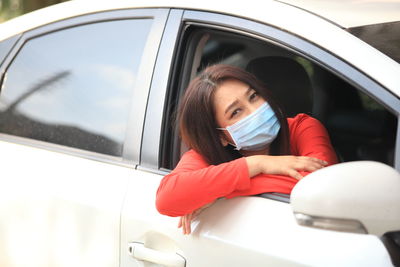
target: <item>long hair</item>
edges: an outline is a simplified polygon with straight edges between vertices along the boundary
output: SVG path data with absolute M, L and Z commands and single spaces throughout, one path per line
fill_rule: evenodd
M 180 103 L 177 117 L 180 129 L 180 134 L 182 139 L 188 147 L 193 149 L 202 155 L 205 160 L 211 165 L 215 165 L 241 157 L 240 153 L 230 146 L 224 147 L 220 141 L 221 131 L 217 130 L 218 126 L 216 120 L 214 102 L 214 93 L 220 84 L 229 79 L 234 79 L 242 82 L 248 85 L 258 93 L 263 99 L 267 101 L 275 113 L 281 126 L 277 137 L 270 146 L 270 154 L 275 155 L 290 155 L 289 135 L 287 119 L 284 113 L 265 86 L 253 75 L 240 68 L 228 65 L 218 64 L 210 66 L 203 70 L 201 74 L 191 81 Z

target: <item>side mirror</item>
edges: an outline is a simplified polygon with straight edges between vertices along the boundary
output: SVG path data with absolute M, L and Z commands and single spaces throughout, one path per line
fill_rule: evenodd
M 387 232 L 400 231 L 400 174 L 394 169 L 382 163 L 370 161 L 358 161 L 338 164 L 322 169 L 310 174 L 298 182 L 291 194 L 291 204 L 296 218 L 299 224 L 307 226 L 348 232 L 367 233 L 381 236 Z

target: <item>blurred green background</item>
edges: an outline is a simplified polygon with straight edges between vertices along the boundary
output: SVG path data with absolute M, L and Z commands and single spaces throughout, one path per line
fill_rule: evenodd
M 0 0 L 0 23 L 15 17 L 31 11 L 51 5 L 67 1 L 68 0 Z

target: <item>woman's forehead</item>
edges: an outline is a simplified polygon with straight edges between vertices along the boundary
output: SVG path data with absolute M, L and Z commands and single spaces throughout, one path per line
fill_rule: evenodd
M 215 91 L 213 100 L 215 109 L 217 113 L 224 111 L 228 106 L 235 102 L 239 102 L 247 98 L 247 96 L 251 90 L 249 85 L 238 80 L 230 79 L 232 80 L 227 80 L 220 84 Z
M 215 95 L 218 97 L 235 97 L 245 95 L 248 91 L 250 87 L 249 85 L 241 81 L 234 79 L 230 79 L 218 84 L 220 85 L 216 88 Z

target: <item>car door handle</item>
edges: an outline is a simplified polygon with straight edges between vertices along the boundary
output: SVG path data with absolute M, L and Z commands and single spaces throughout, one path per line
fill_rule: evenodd
M 177 267 L 185 267 L 186 260 L 180 255 L 176 253 L 166 252 L 160 251 L 145 247 L 145 245 L 141 243 L 134 242 L 128 244 L 128 253 L 134 258 L 138 260 L 151 262 L 154 263 L 166 266 Z

